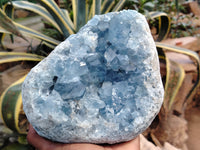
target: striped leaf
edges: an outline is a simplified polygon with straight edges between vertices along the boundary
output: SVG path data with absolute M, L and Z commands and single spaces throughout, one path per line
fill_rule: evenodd
M 100 15 L 101 13 L 101 0 L 93 0 L 93 16 L 96 15 Z
M 1 8 L 0 10 L 0 26 L 13 34 L 14 34 L 22 38 L 27 41 L 25 37 L 24 37 L 16 26 L 13 22 L 5 13 Z
M 13 20 L 14 18 L 14 9 L 13 5 L 11 5 L 7 3 L 7 4 L 4 5 L 3 9 L 7 16 Z M 12 34 L 10 34 L 10 37 L 13 44 L 14 42 L 14 38 Z
M 0 35 L 0 48 L 6 49 L 3 43 L 4 41 L 5 35 L 6 34 L 1 32 Z
M 61 41 L 58 41 L 52 38 L 41 33 L 30 28 L 24 26 L 20 24 L 13 22 L 16 27 L 17 27 L 20 32 L 27 36 L 42 40 L 43 41 L 48 43 L 49 44 L 54 45 L 54 47 L 58 45 L 60 42 Z
M 167 59 L 165 54 L 162 48 L 158 48 L 157 46 L 157 50 L 159 58 L 160 66 L 160 70 L 162 78 L 163 85 L 165 88 L 166 79 L 167 67 L 166 69 L 167 61 L 169 59 Z
M 9 33 L 9 31 L 5 29 L 0 26 L 0 33 L 12 34 L 11 33 L 10 31 Z
M 8 3 L 4 5 L 3 8 L 4 11 L 7 16 L 12 19 L 14 18 L 14 9 L 13 5 L 12 5 Z
M 159 42 L 160 41 L 164 40 L 167 36 L 170 30 L 171 22 L 170 18 L 166 13 L 162 12 L 151 12 L 149 13 L 150 19 L 154 19 L 158 18 L 159 22 L 158 23 L 158 30 L 157 28 L 158 32 L 158 38 L 155 40 Z
M 186 55 L 192 57 L 195 62 L 197 65 L 197 79 L 194 85 L 188 94 L 185 101 L 186 103 L 186 100 L 193 96 L 195 93 L 196 88 L 200 85 L 200 60 L 198 55 L 196 55 L 198 54 L 194 52 L 187 49 L 178 47 L 165 44 L 158 42 L 156 42 L 156 46 L 159 48 L 163 49 L 164 50 L 170 51 L 178 53 L 181 53 Z
M 8 3 L 3 6 L 3 10 L 8 17 L 12 19 L 14 18 L 14 9 L 12 5 L 9 5 Z M 0 46 L 4 49 L 6 49 L 6 46 L 5 48 L 3 43 L 6 33 L 5 32 L 1 32 L 0 35 Z M 13 44 L 14 40 L 14 39 L 12 34 L 10 34 L 10 37 Z
M 61 9 L 61 10 L 63 13 L 65 17 L 66 19 L 67 17 L 67 21 L 68 20 L 70 25 L 74 28 L 75 28 L 74 25 L 74 24 L 71 19 L 69 14 L 68 10 L 64 9 Z
M 125 4 L 126 0 L 120 0 L 115 6 L 112 11 L 115 12 L 120 10 L 120 8 L 121 10 L 124 4 Z
M 44 57 L 38 55 L 26 53 L 10 52 L 0 52 L 0 64 L 13 62 L 20 61 L 41 61 Z
M 87 24 L 86 23 L 86 1 L 84 0 L 72 0 L 73 14 L 74 24 L 76 33 L 83 25 Z
M 34 30 L 19 24 L 14 22 L 15 21 L 10 20 L 11 23 L 12 21 L 12 23 L 17 29 L 18 30 L 22 33 L 28 36 L 33 37 L 37 39 L 39 39 L 43 41 L 45 41 L 43 42 L 48 44 L 45 44 L 51 47 L 54 47 L 60 43 L 60 41 L 58 41 L 47 36 Z M 8 30 L 9 31 L 12 33 L 14 32 L 12 30 Z M 4 30 L 0 30 L 0 32 L 2 31 Z M 7 31 L 7 27 L 6 29 Z
M 12 3 L 15 8 L 25 9 L 26 10 L 31 11 L 38 14 L 43 17 L 47 20 L 59 31 L 61 32 L 59 33 L 62 33 L 60 28 L 57 23 L 56 23 L 54 19 L 48 11 L 43 7 L 37 4 L 32 3 L 27 1 L 13 1 Z
M 55 0 L 39 0 L 41 1 L 37 1 L 45 8 L 46 8 L 49 13 L 53 16 L 54 20 L 55 20 L 62 31 L 66 39 L 70 34 L 74 34 L 74 30 L 70 23 L 70 21 L 65 18 L 65 17 L 61 10 L 58 6 L 54 1 Z
M 86 23 L 89 19 L 90 7 L 90 0 L 85 0 L 85 9 L 86 15 L 85 13 L 86 17 L 85 15 Z
M 2 49 L 6 49 L 6 48 L 3 43 L 4 42 L 4 38 L 6 35 L 7 34 L 12 35 L 10 34 L 13 34 L 8 31 L 0 27 L 0 47 L 4 48 Z
M 185 74 L 185 72 L 182 66 L 179 64 L 171 60 L 167 60 L 167 75 L 165 87 L 165 95 L 163 105 L 165 109 L 166 110 L 170 110 L 174 102 L 180 88 L 184 80 Z
M 7 3 L 12 1 L 10 0 L 0 0 L 0 8 L 1 8 Z
M 27 126 L 27 122 L 26 118 L 23 123 L 22 125 L 22 119 L 23 117 L 19 115 L 23 115 L 25 119 L 25 116 L 23 113 L 22 108 L 22 104 L 21 87 L 23 82 L 26 76 L 25 76 L 20 79 L 7 88 L 1 96 L 0 99 L 0 111 L 1 117 L 5 125 L 9 128 L 21 134 L 25 134 L 26 132 Z
M 115 0 L 104 0 L 101 7 L 101 14 L 107 13 L 111 11 L 115 3 Z

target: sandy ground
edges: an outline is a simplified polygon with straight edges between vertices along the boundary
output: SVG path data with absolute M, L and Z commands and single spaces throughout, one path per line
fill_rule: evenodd
M 186 118 L 188 121 L 188 133 L 189 137 L 187 143 L 187 145 L 189 150 L 200 150 L 200 107 L 198 107 L 196 108 L 190 109 L 190 110 L 186 112 Z

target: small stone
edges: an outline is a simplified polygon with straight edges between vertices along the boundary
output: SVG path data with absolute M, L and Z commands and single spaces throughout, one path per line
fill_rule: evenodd
M 111 144 L 131 140 L 146 129 L 151 123 L 159 111 L 163 100 L 164 91 L 160 75 L 160 71 L 157 51 L 147 23 L 144 16 L 135 11 L 129 10 L 125 10 L 120 12 L 94 16 L 77 34 L 71 36 L 55 48 L 51 54 L 31 70 L 24 82 L 22 92 L 24 110 L 28 119 L 38 134 L 51 140 L 66 143 L 75 143 L 79 142 L 96 143 L 107 143 Z

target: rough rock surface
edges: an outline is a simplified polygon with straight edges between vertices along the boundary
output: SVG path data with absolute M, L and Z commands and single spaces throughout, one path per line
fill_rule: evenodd
M 147 23 L 145 17 L 135 11 L 129 10 L 116 13 L 110 13 L 93 17 L 77 34 L 71 36 L 55 48 L 55 49 L 50 55 L 31 70 L 24 82 L 22 91 L 24 110 L 28 119 L 38 133 L 38 134 L 51 140 L 67 143 L 81 142 L 98 143 L 116 143 L 131 140 L 148 127 L 158 112 L 162 103 L 164 93 L 159 70 L 159 65 L 156 48 Z
M 182 150 L 175 147 L 169 143 L 165 142 L 163 147 L 159 147 L 154 145 L 154 144 L 150 142 L 141 134 L 140 135 L 140 150 Z

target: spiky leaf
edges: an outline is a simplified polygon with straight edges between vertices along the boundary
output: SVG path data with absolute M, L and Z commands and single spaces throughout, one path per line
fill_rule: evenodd
M 38 1 L 41 5 L 47 9 L 49 13 L 53 16 L 54 20 L 56 21 L 58 25 L 61 29 L 65 37 L 67 38 L 70 34 L 74 34 L 74 30 L 69 21 L 70 20 L 67 20 L 62 12 L 62 11 L 54 1 L 55 0 L 42 0 Z
M 190 91 L 187 95 L 186 99 L 185 101 L 194 95 L 192 94 L 195 94 L 195 91 L 200 84 L 200 60 L 198 55 L 196 55 L 198 54 L 194 52 L 184 48 L 176 47 L 178 46 L 173 46 L 165 44 L 158 42 L 156 42 L 156 46 L 159 48 L 163 49 L 164 50 L 170 51 L 178 53 L 181 53 L 186 55 L 192 57 L 195 62 L 197 65 L 196 64 L 197 68 L 197 79 L 194 85 Z
M 19 132 L 17 133 L 25 134 L 26 132 L 26 127 L 24 126 L 20 126 L 20 114 L 22 110 L 22 104 L 21 87 L 23 82 L 26 76 L 24 76 L 24 77 L 20 79 L 7 88 L 1 96 L 0 99 L 0 111 L 1 117 L 5 125 L 9 128 L 13 130 Z
M 26 40 L 26 38 L 24 37 L 16 26 L 13 22 L 5 13 L 1 8 L 0 10 L 0 26 L 2 27 L 13 34 L 14 34 Z
M 73 14 L 74 21 L 75 31 L 78 31 L 84 24 L 85 26 L 86 20 L 86 1 L 84 0 L 72 0 Z
M 20 61 L 40 61 L 45 57 L 37 55 L 33 54 L 26 53 L 10 52 L 0 52 L 0 64 L 13 62 Z
M 167 60 L 167 64 L 168 63 L 166 67 L 167 67 L 167 77 L 165 87 L 165 96 L 163 105 L 165 109 L 166 110 L 170 110 L 174 102 L 180 88 L 184 80 L 185 74 L 185 72 L 182 66 L 179 64 L 171 60 Z
M 52 24 L 55 28 L 61 32 L 61 29 L 60 28 L 54 19 L 51 15 L 44 7 L 40 6 L 40 5 L 25 1 L 14 1 L 13 4 L 14 7 L 17 8 L 24 9 L 30 11 L 31 11 L 38 14 L 43 17 Z
M 158 18 L 158 30 L 157 28 L 158 32 L 158 38 L 155 40 L 159 42 L 160 41 L 164 40 L 167 36 L 170 30 L 171 22 L 170 18 L 166 13 L 162 12 L 150 12 L 149 15 L 151 20 Z

